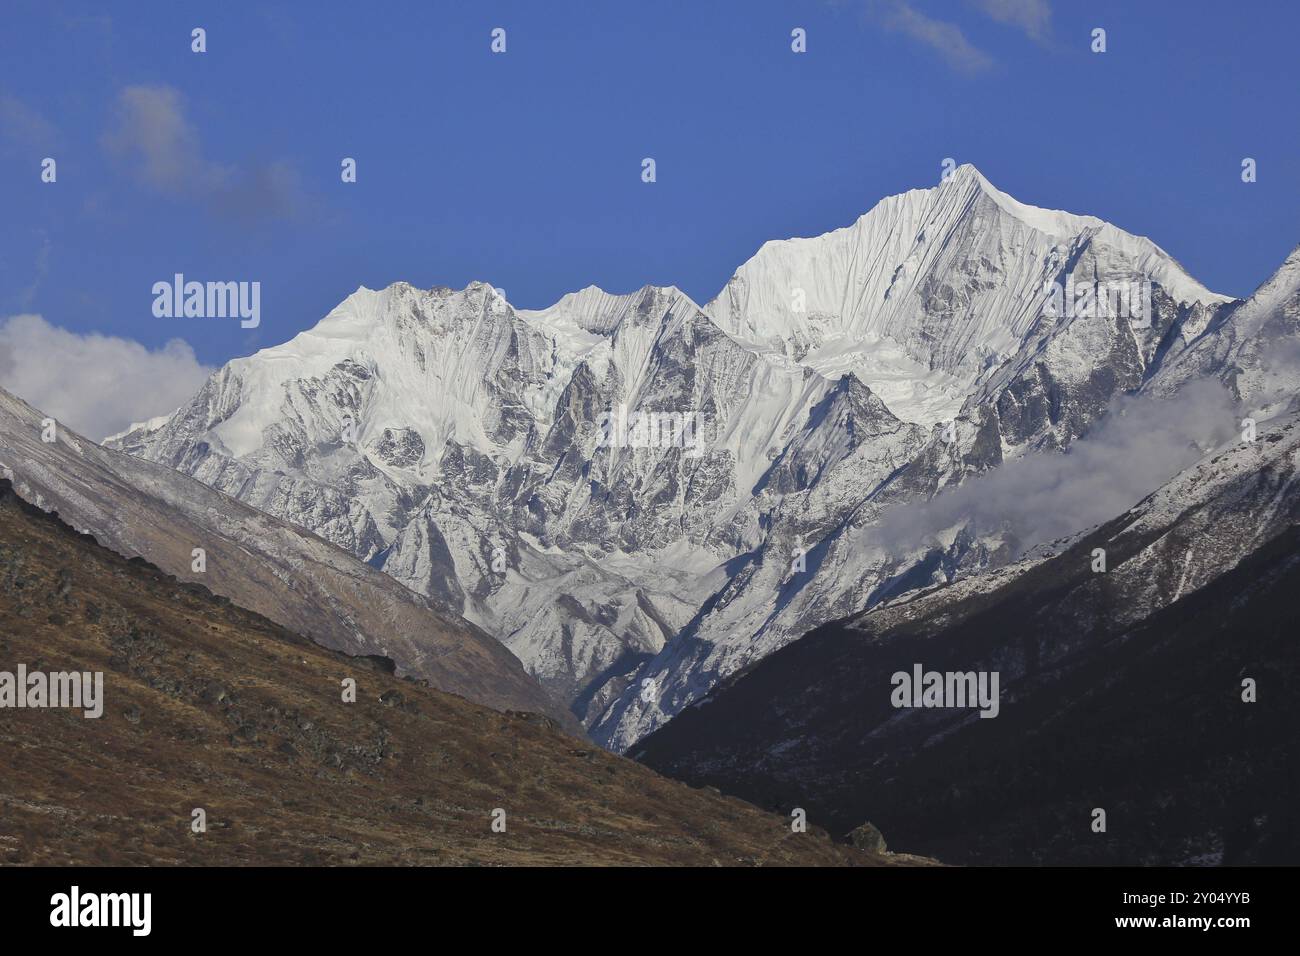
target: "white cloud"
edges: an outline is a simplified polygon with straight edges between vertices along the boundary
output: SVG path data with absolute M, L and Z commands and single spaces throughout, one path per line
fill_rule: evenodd
M 177 338 L 153 352 L 134 340 L 92 333 L 81 335 L 51 325 L 38 315 L 23 313 L 0 322 L 0 386 L 96 442 L 134 423 L 174 411 L 197 391 L 213 370 L 199 363 L 190 345 Z
M 1238 419 L 1232 398 L 1216 380 L 1190 382 L 1173 399 L 1121 398 L 1091 433 L 1075 441 L 1066 452 L 1049 452 L 1014 460 L 924 502 L 904 504 L 884 512 L 880 525 L 867 532 L 875 542 L 900 555 L 946 530 L 967 522 L 977 534 L 1002 530 L 1019 543 L 1022 549 L 1066 537 L 1119 515 L 1235 433 Z

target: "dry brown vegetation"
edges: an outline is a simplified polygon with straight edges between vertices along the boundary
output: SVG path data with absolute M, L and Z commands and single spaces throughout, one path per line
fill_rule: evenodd
M 793 835 L 787 818 L 763 812 L 739 800 L 676 782 L 559 732 L 546 716 L 497 712 L 391 674 L 384 659 L 348 658 L 136 560 L 128 561 L 25 504 L 0 482 L 0 669 L 104 671 L 106 707 L 98 720 L 70 710 L 0 710 L 0 861 L 11 864 L 505 864 L 870 865 L 914 862 L 910 857 L 868 854 L 832 842 L 821 830 Z M 201 807 L 207 812 L 207 833 L 191 833 L 191 811 Z M 506 811 L 507 832 L 492 833 L 490 814 L 498 806 Z M 357 703 L 343 703 L 341 680 L 357 681 Z

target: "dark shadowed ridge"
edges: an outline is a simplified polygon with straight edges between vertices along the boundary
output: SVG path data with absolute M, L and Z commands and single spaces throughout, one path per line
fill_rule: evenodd
M 632 749 L 631 756 L 662 772 L 697 785 L 709 784 L 768 808 L 798 804 L 835 835 L 871 821 L 892 847 L 963 864 L 1294 864 L 1300 861 L 1300 824 L 1296 811 L 1300 772 L 1294 737 L 1300 724 L 1300 609 L 1300 419 L 1292 417 L 1263 430 L 1258 441 L 1211 456 L 1130 511 L 1048 557 L 939 588 L 818 629 L 738 675 Z M 998 671 L 1001 685 L 999 717 L 982 720 L 974 709 L 894 709 L 892 675 L 920 663 L 926 671 Z M 1106 551 L 1107 572 L 1093 571 L 1094 548 Z M 1106 833 L 1092 831 L 1095 809 L 1107 812 Z M 1245 680 L 1255 681 L 1257 701 L 1243 701 Z

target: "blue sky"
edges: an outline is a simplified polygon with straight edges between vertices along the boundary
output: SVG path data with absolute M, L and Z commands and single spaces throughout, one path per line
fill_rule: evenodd
M 899 0 L 672 2 L 183 3 L 86 4 L 7 0 L 0 47 L 0 318 L 28 312 L 77 337 L 100 332 L 156 349 L 179 337 L 209 366 L 278 342 L 313 324 L 358 285 L 453 285 L 480 278 L 504 288 L 516 307 L 537 308 L 591 282 L 618 293 L 649 283 L 677 285 L 703 303 L 765 239 L 820 233 L 850 222 L 885 195 L 937 182 L 944 157 L 974 163 L 998 187 L 1025 202 L 1099 216 L 1160 243 L 1212 290 L 1245 296 L 1300 242 L 1300 60 L 1294 53 L 1300 6 L 1279 2 L 1067 2 L 1059 0 Z M 263 323 L 252 332 L 227 319 L 155 319 L 150 288 L 178 271 L 193 279 L 260 281 Z M 342 157 L 358 160 L 358 183 L 340 182 Z M 1242 157 L 1258 160 L 1258 183 L 1241 183 Z M 192 27 L 206 28 L 208 52 L 190 52 Z M 490 30 L 507 29 L 507 53 L 490 52 Z M 57 183 L 40 182 L 40 161 L 57 158 Z M 1107 53 L 1089 51 L 1093 27 L 1107 29 Z M 806 28 L 808 53 L 790 51 L 792 28 Z M 656 159 L 657 183 L 641 182 L 641 159 Z

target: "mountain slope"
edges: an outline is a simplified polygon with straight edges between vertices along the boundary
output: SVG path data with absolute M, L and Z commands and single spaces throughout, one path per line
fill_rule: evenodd
M 168 468 L 100 447 L 60 425 L 55 443 L 42 441 L 42 413 L 0 390 L 0 474 L 12 479 L 23 497 L 44 508 L 58 511 L 66 520 L 122 555 L 143 556 L 184 580 L 202 583 L 215 593 L 301 632 L 326 646 L 352 654 L 382 654 L 394 658 L 403 672 L 427 679 L 435 686 L 494 707 L 550 713 L 576 734 L 581 730 L 536 684 L 512 655 L 485 633 L 316 536 L 260 512 Z M 204 549 L 205 571 L 193 571 L 195 548 Z
M 6 709 L 0 727 L 6 772 L 0 776 L 0 861 L 36 865 L 566 864 L 571 865 L 889 865 L 925 862 L 834 845 L 823 832 L 791 833 L 789 820 L 705 790 L 695 790 L 578 742 L 536 715 L 495 712 L 391 674 L 392 661 L 339 655 L 137 559 L 128 561 L 15 497 L 8 481 L 0 480 L 0 653 L 32 671 L 100 671 L 104 674 L 102 716 L 86 719 L 77 710 Z M 344 702 L 340 682 L 356 680 L 356 702 Z M 205 830 L 192 830 L 195 808 L 205 811 Z M 497 809 L 504 811 L 505 832 L 491 828 Z
M 1229 308 L 1153 243 L 1095 219 L 1027 207 L 995 189 L 973 167 L 962 167 L 940 185 L 884 200 L 852 226 L 816 239 L 767 243 L 704 310 L 674 288 L 647 287 L 623 296 L 588 287 L 539 312 L 517 312 L 494 287 L 358 290 L 315 327 L 285 344 L 227 364 L 177 413 L 115 437 L 112 446 L 177 469 L 276 516 L 310 529 L 424 594 L 433 595 L 496 637 L 609 748 L 622 749 L 696 699 L 718 680 L 817 626 L 894 592 L 1015 556 L 1014 543 L 957 536 L 947 553 L 883 554 L 860 546 L 886 506 L 923 499 L 1019 456 L 1065 448 L 1104 418 L 1116 397 L 1136 390 Z M 1050 283 L 1139 283 L 1150 289 L 1151 314 L 1047 314 Z M 676 415 L 695 424 L 690 441 L 604 442 L 602 420 Z
M 1293 638 L 1299 618 L 1292 596 L 1300 580 L 1300 424 L 1295 416 L 1269 425 L 1255 443 L 1241 443 L 1208 457 L 1127 513 L 1060 549 L 829 624 L 738 675 L 635 748 L 637 759 L 683 780 L 711 784 L 764 805 L 805 802 L 811 817 L 837 833 L 871 819 L 895 845 L 965 863 L 1086 863 L 1297 862 L 1300 842 L 1294 810 L 1299 770 L 1291 742 L 1299 715 L 1300 655 Z M 995 719 L 982 719 L 971 709 L 893 707 L 893 674 L 926 670 L 999 672 L 1002 704 Z M 1109 814 L 1106 834 L 1091 831 L 1092 811 L 1099 806 Z M 1241 697 L 1244 678 L 1257 681 L 1258 702 L 1246 704 Z M 1096 548 L 1105 550 L 1106 572 L 1093 571 Z
M 1190 381 L 1211 376 L 1223 381 L 1259 420 L 1295 407 L 1295 397 L 1300 387 L 1300 247 L 1296 248 L 1279 269 L 1252 296 L 1226 312 L 1183 350 L 1166 361 L 1146 387 L 1156 394 L 1171 394 Z

